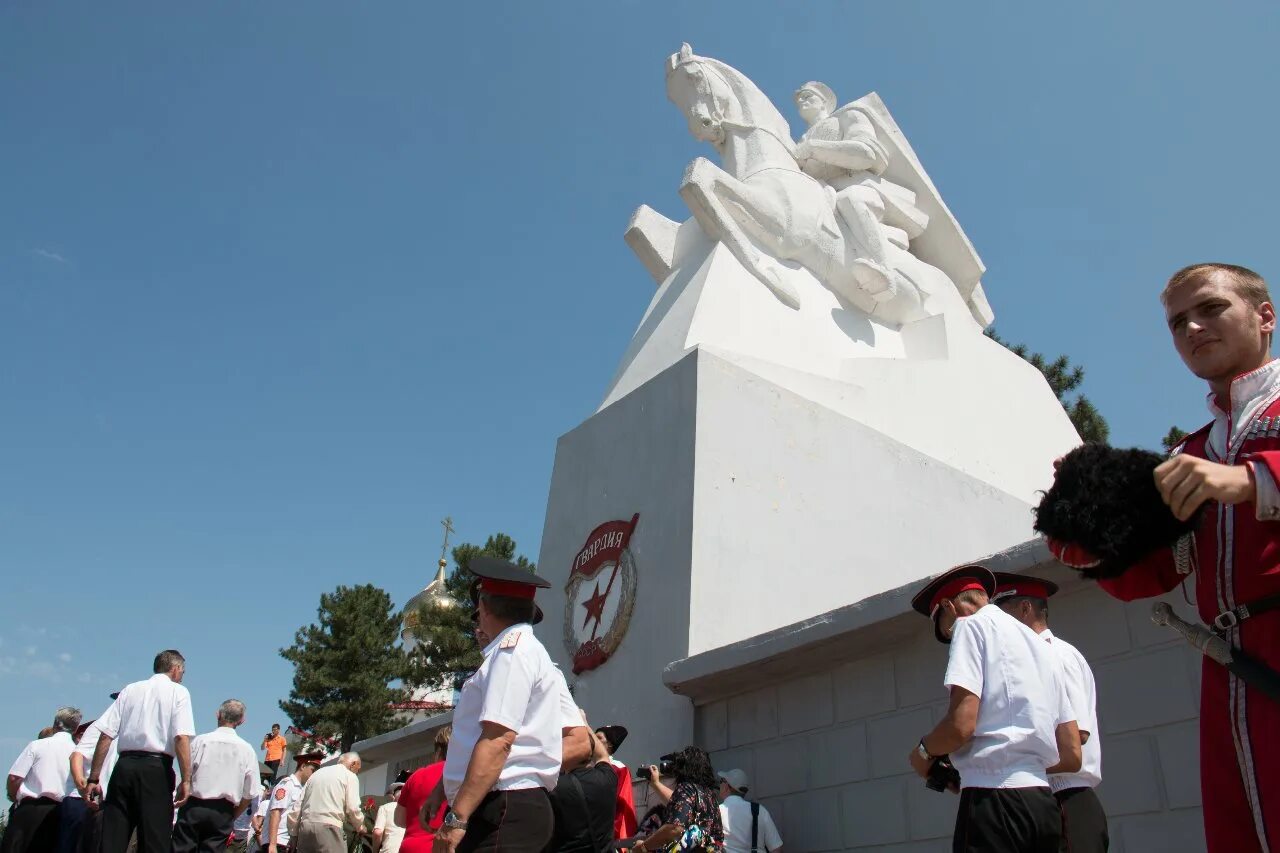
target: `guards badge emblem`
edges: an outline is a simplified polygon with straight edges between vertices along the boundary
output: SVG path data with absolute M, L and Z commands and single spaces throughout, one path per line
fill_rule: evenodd
M 637 585 L 637 571 L 629 543 L 638 523 L 639 515 L 635 514 L 629 521 L 621 520 L 605 522 L 590 532 L 583 547 L 574 557 L 566 587 L 567 603 L 563 628 L 566 647 L 573 659 L 572 672 L 578 674 L 599 667 L 615 652 L 627 631 L 634 607 Z

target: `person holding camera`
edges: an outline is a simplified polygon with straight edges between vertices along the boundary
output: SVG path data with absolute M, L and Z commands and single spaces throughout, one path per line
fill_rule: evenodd
M 720 782 L 719 793 L 720 804 L 719 809 L 724 833 L 726 853 L 756 853 L 761 850 L 770 853 L 782 853 L 783 843 L 770 813 L 762 804 L 749 801 L 744 797 L 748 791 L 748 778 L 745 772 L 739 769 L 731 769 L 718 774 Z
M 936 640 L 951 645 L 944 682 L 950 693 L 949 709 L 936 726 L 921 738 L 909 754 L 909 764 L 921 777 L 928 777 L 935 761 L 948 755 L 960 778 L 960 800 L 953 839 L 952 853 L 1058 853 L 1061 836 L 1061 815 L 1049 783 L 1049 774 L 1078 772 L 1082 762 L 1080 736 L 1056 653 L 1034 632 L 990 601 L 997 589 L 995 574 L 980 565 L 958 567 L 929 582 L 912 600 L 913 609 L 932 620 Z
M 666 806 L 663 824 L 645 838 L 631 847 L 633 853 L 664 850 L 674 842 L 681 842 L 681 851 L 724 851 L 724 834 L 716 793 L 719 784 L 708 754 L 698 746 L 689 746 L 663 757 L 661 766 L 650 765 L 640 771 Z M 674 776 L 675 786 L 669 788 L 661 780 L 663 776 Z
M 261 746 L 265 753 L 264 763 L 271 768 L 272 774 L 271 781 L 272 785 L 278 778 L 280 765 L 282 761 L 287 744 L 287 740 L 281 734 L 281 725 L 277 723 L 272 725 L 270 732 L 264 736 Z

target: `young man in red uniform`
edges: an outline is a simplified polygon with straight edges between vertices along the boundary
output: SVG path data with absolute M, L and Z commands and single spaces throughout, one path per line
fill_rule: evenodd
M 1165 502 L 1181 520 L 1203 508 L 1196 530 L 1171 548 L 1157 552 L 1114 579 L 1099 582 L 1108 593 L 1125 601 L 1159 595 L 1176 587 L 1193 571 L 1198 612 L 1206 623 L 1218 626 L 1231 645 L 1271 668 L 1280 669 L 1280 609 L 1262 609 L 1264 600 L 1280 594 L 1280 383 L 1280 361 L 1271 359 L 1270 344 L 1277 317 L 1264 280 L 1249 269 L 1228 264 L 1199 264 L 1176 272 L 1161 295 L 1176 351 L 1193 374 L 1209 383 L 1210 423 L 1188 437 L 1155 472 L 1156 483 Z M 1208 853 L 1265 853 L 1280 847 L 1280 706 L 1207 657 L 1203 664 L 1201 707 L 1201 782 Z M 1248 604 L 1261 605 L 1246 616 Z

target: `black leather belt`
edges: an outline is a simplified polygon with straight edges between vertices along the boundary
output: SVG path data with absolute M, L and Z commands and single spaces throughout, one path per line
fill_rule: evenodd
M 121 751 L 117 754 L 119 758 L 141 759 L 146 759 L 155 760 L 168 763 L 172 763 L 173 757 L 166 753 L 145 751 L 130 750 L 128 751 Z
M 1237 626 L 1242 622 L 1266 612 L 1280 608 L 1280 594 L 1275 594 L 1226 610 L 1216 616 L 1212 622 L 1216 632 L 1221 633 Z

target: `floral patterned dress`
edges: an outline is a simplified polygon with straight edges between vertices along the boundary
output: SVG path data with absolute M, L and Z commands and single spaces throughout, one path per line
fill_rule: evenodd
M 705 853 L 718 853 L 724 849 L 724 837 L 716 795 L 709 789 L 686 781 L 677 783 L 666 811 L 666 823 L 682 826 L 686 832 L 668 849 L 674 851 L 701 851 Z

